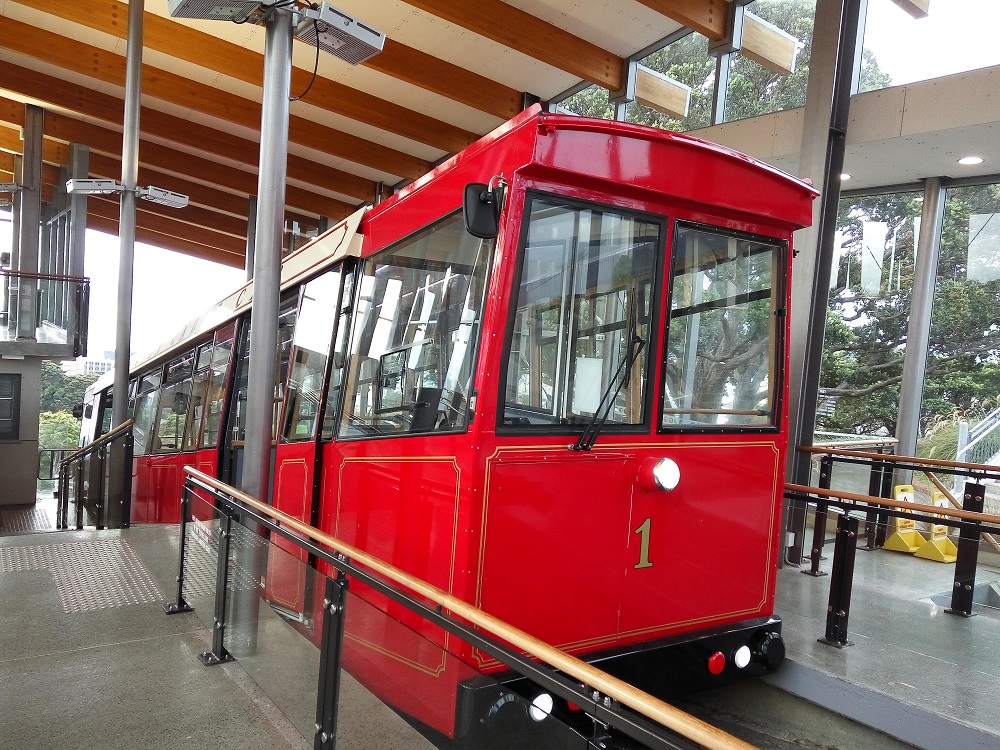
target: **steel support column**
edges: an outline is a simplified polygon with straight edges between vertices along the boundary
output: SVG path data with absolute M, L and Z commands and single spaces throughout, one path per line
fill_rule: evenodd
M 119 227 L 119 269 L 117 306 L 115 360 L 112 411 L 112 426 L 121 425 L 128 417 L 128 394 L 133 282 L 133 270 L 136 218 L 136 191 L 138 176 L 138 161 L 144 0 L 132 0 L 128 7 L 128 29 L 126 59 L 126 80 L 122 158 L 122 186 Z M 119 446 L 112 451 L 111 476 L 122 479 L 109 484 L 114 488 L 125 487 L 125 472 L 131 473 L 131 465 L 126 466 L 124 452 Z M 115 527 L 129 520 L 121 518 L 125 497 L 109 498 L 109 525 Z
M 242 491 L 265 502 L 269 501 L 270 472 L 278 311 L 280 290 L 280 270 L 286 182 L 293 13 L 284 9 L 272 9 L 265 22 L 266 30 L 259 177 L 258 181 L 254 263 L 254 291 L 251 312 L 250 355 L 247 401 L 249 405 L 246 429 Z
M 915 262 L 898 410 L 899 416 L 895 437 L 898 441 L 897 454 L 910 456 L 915 455 L 919 426 L 920 409 L 926 369 L 935 284 L 943 224 L 945 193 L 938 176 L 926 179 L 919 234 L 916 245 Z M 896 484 L 912 484 L 912 470 L 896 471 Z
M 19 251 L 17 271 L 32 274 L 39 271 L 40 240 L 42 209 L 42 142 L 44 127 L 44 112 L 39 106 L 25 105 L 23 133 L 23 156 L 18 207 L 19 219 Z M 21 279 L 19 283 L 17 322 L 17 339 L 35 340 L 36 330 L 38 279 Z
M 248 282 L 253 280 L 254 270 L 254 257 L 256 245 L 256 232 L 257 210 L 258 204 L 256 196 L 250 195 L 248 201 L 247 238 L 245 264 L 246 279 Z
M 87 210 L 87 195 L 76 193 L 67 195 L 69 213 L 67 218 L 68 224 L 66 231 L 66 252 L 68 256 L 64 273 L 77 277 L 83 277 L 85 273 L 85 253 Z M 89 174 L 89 146 L 73 142 L 70 146 L 68 172 L 69 178 L 86 179 Z M 72 289 L 66 289 L 67 330 L 87 331 L 87 321 L 81 321 L 77 318 L 80 312 L 73 300 Z M 85 337 L 81 337 L 83 355 L 87 354 L 87 342 Z
M 795 242 L 799 257 L 793 265 L 793 291 L 790 315 L 793 325 L 789 347 L 790 357 L 789 420 L 792 448 L 812 445 L 833 256 L 848 119 L 862 0 L 818 0 L 814 27 L 816 31 L 813 42 L 799 171 L 800 176 L 812 179 L 823 193 L 814 206 L 812 227 L 797 233 Z M 797 503 L 785 506 L 785 529 L 795 534 L 795 542 L 788 548 L 787 559 L 794 563 L 801 562 L 806 528 L 806 509 Z M 788 472 L 790 481 L 808 485 L 811 471 L 810 455 L 793 451 Z

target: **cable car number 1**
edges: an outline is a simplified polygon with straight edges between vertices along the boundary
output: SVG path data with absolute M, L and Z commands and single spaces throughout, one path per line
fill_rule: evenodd
M 641 535 L 639 561 L 633 568 L 637 569 L 652 567 L 653 563 L 649 561 L 649 546 L 651 523 L 651 518 L 647 518 L 633 533 Z

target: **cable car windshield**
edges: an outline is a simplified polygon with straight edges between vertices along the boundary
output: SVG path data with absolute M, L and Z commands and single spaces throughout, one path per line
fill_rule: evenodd
M 784 253 L 777 243 L 730 235 L 707 229 L 678 225 L 674 245 L 670 317 L 667 345 L 661 427 L 706 426 L 771 426 L 775 424 L 776 378 L 781 328 L 777 322 L 781 273 L 778 264 Z
M 603 426 L 643 424 L 648 347 L 637 352 L 632 338 L 649 339 L 653 281 L 661 239 L 661 224 L 609 210 L 571 206 L 550 197 L 531 198 L 526 242 L 523 252 L 516 307 L 509 343 L 502 425 L 512 427 L 593 424 L 599 411 Z M 619 389 L 615 380 L 627 369 L 627 376 Z M 628 369 L 622 366 L 631 356 L 635 360 Z M 602 399 L 614 398 L 612 403 L 601 406 Z

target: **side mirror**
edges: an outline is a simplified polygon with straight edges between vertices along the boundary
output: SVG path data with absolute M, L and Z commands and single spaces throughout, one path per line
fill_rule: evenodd
M 74 418 L 79 419 L 83 417 L 85 409 L 85 405 L 81 403 L 77 404 L 74 404 L 72 408 L 72 414 Z
M 475 237 L 482 239 L 492 239 L 497 236 L 499 228 L 499 214 L 503 199 L 503 186 L 499 185 L 491 190 L 488 185 L 481 183 L 470 183 L 465 186 L 463 204 L 464 217 L 467 231 Z

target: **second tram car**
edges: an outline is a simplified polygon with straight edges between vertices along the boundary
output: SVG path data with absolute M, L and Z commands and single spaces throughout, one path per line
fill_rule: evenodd
M 811 223 L 812 187 L 736 152 L 684 135 L 628 124 L 544 113 L 535 106 L 381 204 L 358 213 L 284 260 L 275 383 L 272 504 L 431 583 L 550 643 L 594 661 L 654 694 L 670 693 L 680 682 L 706 682 L 776 667 L 784 653 L 773 607 L 787 433 L 785 406 L 792 232 Z M 273 407 L 246 403 L 250 284 L 194 323 L 133 370 L 130 401 L 135 423 L 132 523 L 177 523 L 184 464 L 239 487 L 246 409 Z M 496 667 L 470 647 L 455 649 L 455 659 L 384 631 L 362 613 L 347 622 L 348 666 L 389 702 L 449 736 L 462 733 L 464 663 L 486 671 Z M 269 596 L 286 611 L 305 612 L 310 606 L 301 575 L 269 570 Z M 92 388 L 93 416 L 85 422 L 86 441 L 109 429 L 110 376 Z M 462 195 L 486 214 L 487 231 L 469 232 Z

